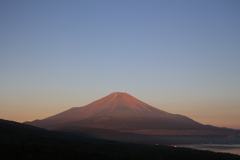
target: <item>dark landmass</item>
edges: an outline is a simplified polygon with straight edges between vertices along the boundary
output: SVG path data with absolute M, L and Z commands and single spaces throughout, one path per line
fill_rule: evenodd
M 240 144 L 240 138 L 239 136 L 219 135 L 161 135 L 141 134 L 137 134 L 129 132 L 122 132 L 117 130 L 113 130 L 98 128 L 93 128 L 74 126 L 67 126 L 69 127 L 64 127 L 56 129 L 54 130 L 57 131 L 66 132 L 72 134 L 85 134 L 94 137 L 104 139 L 117 141 L 130 143 L 134 143 L 155 144 L 168 145 L 189 144 L 203 144 L 201 143 L 208 144 L 212 143 L 215 144 Z
M 89 135 L 85 133 L 78 133 L 73 134 L 46 130 L 28 125 L 0 119 L 0 160 L 33 160 L 31 159 L 38 160 L 44 159 L 45 160 L 51 159 L 66 160 L 79 160 L 77 159 L 86 160 L 109 160 L 111 159 L 118 160 L 122 159 L 127 160 L 173 160 L 211 160 L 240 160 L 240 156 L 227 153 L 216 153 L 209 151 L 203 151 L 191 149 L 160 145 L 141 144 L 125 143 L 95 138 L 94 135 Z

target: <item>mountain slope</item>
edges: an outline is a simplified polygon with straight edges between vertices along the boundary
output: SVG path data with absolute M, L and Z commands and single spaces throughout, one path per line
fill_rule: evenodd
M 153 129 L 207 129 L 213 127 L 203 125 L 185 116 L 174 114 L 169 113 L 153 107 L 145 103 L 126 93 L 116 92 L 109 95 L 82 107 L 75 107 L 68 110 L 47 118 L 42 120 L 37 120 L 30 122 L 25 122 L 25 123 L 44 128 L 51 129 L 55 129 L 60 127 L 72 125 L 76 125 L 86 127 L 90 127 L 110 129 L 121 130 L 130 130 Z

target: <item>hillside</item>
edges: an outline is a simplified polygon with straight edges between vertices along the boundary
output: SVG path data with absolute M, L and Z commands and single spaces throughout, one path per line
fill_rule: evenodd
M 162 160 L 177 160 L 181 159 L 188 160 L 206 160 L 204 159 L 213 160 L 217 159 L 220 160 L 239 160 L 240 156 L 224 153 L 216 153 L 208 151 L 202 151 L 184 148 L 177 148 L 169 146 L 153 145 L 146 145 L 123 143 L 92 138 L 84 136 L 60 133 L 61 132 L 55 132 L 44 130 L 27 125 L 5 120 L 0 120 L 0 159 L 4 160 L 25 159 L 23 160 L 42 159 L 48 160 L 52 159 L 65 160 L 73 159 L 94 160 L 108 160 L 113 159 L 118 160 L 122 159 L 127 160 L 150 160 L 148 159 L 155 160 L 155 159 Z

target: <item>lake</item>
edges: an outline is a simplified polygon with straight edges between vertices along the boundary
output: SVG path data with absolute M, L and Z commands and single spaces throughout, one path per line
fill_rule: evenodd
M 190 145 L 176 145 L 179 147 L 183 147 L 196 149 L 203 150 L 208 150 L 216 152 L 224 152 L 229 153 L 236 154 L 240 155 L 240 144 L 192 144 Z

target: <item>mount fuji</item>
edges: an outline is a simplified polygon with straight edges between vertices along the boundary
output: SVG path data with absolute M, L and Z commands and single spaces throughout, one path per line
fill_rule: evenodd
M 68 126 L 89 127 L 93 128 L 108 129 L 122 131 L 150 130 L 207 130 L 212 129 L 217 130 L 221 128 L 201 124 L 185 116 L 177 114 L 172 114 L 161 110 L 151 106 L 145 103 L 126 93 L 120 92 L 114 92 L 105 97 L 102 98 L 82 107 L 74 107 L 67 110 L 58 114 L 52 116 L 41 120 L 37 120 L 30 122 L 24 122 L 31 125 L 48 129 L 55 129 Z

